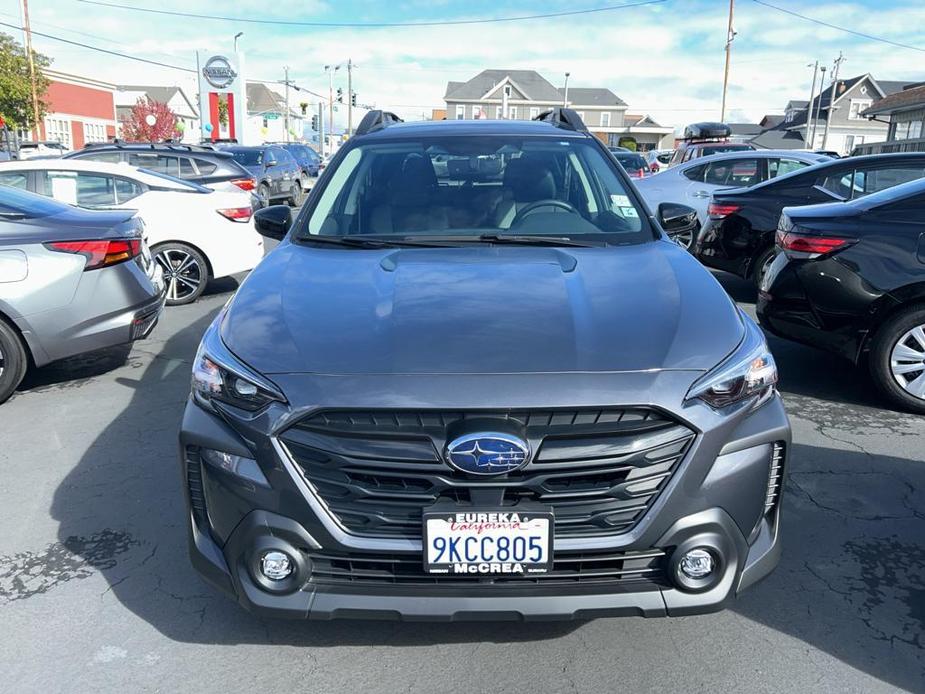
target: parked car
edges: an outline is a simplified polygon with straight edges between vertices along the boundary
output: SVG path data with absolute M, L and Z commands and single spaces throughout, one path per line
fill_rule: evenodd
M 835 352 L 857 364 L 866 363 L 875 384 L 894 405 L 925 415 L 925 208 L 925 177 L 846 202 L 784 208 L 777 234 L 777 254 L 763 282 L 757 306 L 760 323 L 773 334 Z
M 205 577 L 254 611 L 280 616 L 428 619 L 517 618 L 584 618 L 590 615 L 679 615 L 716 610 L 772 570 L 779 555 L 779 501 L 791 433 L 787 416 L 775 390 L 776 370 L 760 330 L 689 254 L 667 239 L 660 226 L 690 225 L 696 214 L 689 208 L 666 204 L 651 218 L 627 175 L 572 110 L 556 108 L 537 120 L 484 120 L 405 123 L 379 110 L 367 113 L 293 223 L 291 209 L 278 205 L 256 212 L 258 230 L 282 242 L 248 278 L 207 330 L 199 348 L 179 439 L 193 564 Z M 498 179 L 468 186 L 480 161 L 499 163 Z M 452 154 L 444 179 L 438 180 L 430 157 Z
M 18 159 L 23 160 L 35 158 L 53 158 L 60 157 L 67 154 L 70 150 L 63 144 L 56 141 L 23 141 L 19 145 Z
M 125 162 L 130 165 L 177 178 L 220 191 L 232 192 L 239 190 L 255 192 L 257 184 L 255 178 L 243 167 L 237 163 L 232 155 L 217 150 L 211 145 L 191 145 L 175 143 L 135 143 L 112 142 L 88 144 L 82 149 L 69 154 L 64 158 L 113 163 Z
M 674 150 L 665 149 L 659 150 L 650 150 L 645 153 L 646 160 L 652 173 L 657 173 L 668 168 Z
M 855 199 L 925 175 L 925 153 L 898 153 L 850 157 L 815 165 L 747 188 L 715 192 L 708 207 L 708 220 L 702 229 L 694 246 L 694 254 L 706 265 L 752 279 L 757 287 L 775 255 L 775 234 L 783 207 Z
M 143 224 L 130 210 L 96 211 L 84 210 L 0 184 L 0 404 L 9 398 L 20 384 L 28 368 L 39 367 L 59 359 L 144 338 L 152 331 L 164 306 L 164 284 L 161 268 L 154 263 L 143 237 Z
M 137 210 L 144 221 L 147 236 L 155 261 L 163 267 L 166 280 L 168 305 L 192 303 L 201 295 L 209 281 L 252 269 L 264 256 L 262 237 L 254 231 L 250 195 L 242 191 L 228 192 L 218 191 L 128 165 L 73 159 L 13 162 L 0 165 L 0 183 L 48 196 L 67 203 L 92 208 L 117 208 Z
M 305 144 L 297 143 L 285 143 L 279 145 L 284 149 L 290 153 L 300 166 L 302 173 L 301 183 L 303 191 L 308 190 L 311 184 L 308 179 L 317 177 L 320 172 L 321 158 L 316 152 Z
M 613 155 L 631 178 L 637 179 L 641 179 L 649 175 L 650 171 L 645 159 L 642 155 L 635 152 L 613 152 L 612 150 Z
M 301 204 L 303 195 L 301 180 L 302 173 L 299 165 L 293 156 L 282 147 L 273 145 L 248 147 L 235 145 L 223 147 L 223 151 L 232 155 L 236 161 L 246 169 L 256 181 L 256 194 L 260 207 L 265 207 L 276 201 L 283 200 L 293 207 Z
M 652 208 L 663 202 L 676 202 L 696 208 L 701 227 L 708 219 L 707 208 L 713 193 L 725 188 L 746 187 L 812 165 L 829 161 L 828 157 L 811 153 L 783 150 L 762 150 L 719 154 L 703 159 L 695 159 L 664 170 L 659 175 L 636 181 L 637 188 Z M 675 239 L 686 248 L 690 248 L 695 235 L 691 232 Z
M 757 149 L 751 143 L 736 143 L 728 141 L 731 131 L 728 125 L 721 123 L 703 122 L 687 126 L 684 133 L 684 138 L 681 143 L 674 151 L 668 165 L 670 167 L 701 157 L 731 152 L 748 151 Z

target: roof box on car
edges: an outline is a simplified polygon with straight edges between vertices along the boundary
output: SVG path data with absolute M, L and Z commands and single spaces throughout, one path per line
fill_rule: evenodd
M 718 138 L 725 138 L 731 136 L 731 130 L 728 125 L 720 122 L 701 122 L 688 125 L 685 129 L 683 139 L 688 140 Z

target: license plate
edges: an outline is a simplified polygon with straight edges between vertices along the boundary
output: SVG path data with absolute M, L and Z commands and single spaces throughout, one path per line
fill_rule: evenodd
M 424 571 L 435 574 L 466 575 L 488 574 L 523 575 L 545 573 L 551 568 L 552 560 L 553 514 L 548 511 L 463 511 L 452 510 L 444 512 L 425 512 L 423 516 Z

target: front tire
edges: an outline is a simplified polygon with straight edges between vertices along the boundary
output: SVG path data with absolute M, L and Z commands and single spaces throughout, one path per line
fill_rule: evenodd
M 293 207 L 297 207 L 302 204 L 302 197 L 303 197 L 301 185 L 297 183 L 292 186 L 290 194 L 288 201 L 289 206 Z
M 21 382 L 26 372 L 28 360 L 24 347 L 18 335 L 4 320 L 0 318 L 0 405 L 10 398 Z
M 195 249 L 185 244 L 173 242 L 168 242 L 154 247 L 151 252 L 155 260 L 163 269 L 167 293 L 166 304 L 170 306 L 189 304 L 197 300 L 204 291 L 209 278 L 208 267 L 204 257 Z
M 777 251 L 776 246 L 771 246 L 758 255 L 752 266 L 751 273 L 751 280 L 755 287 L 760 289 L 761 284 L 768 270 L 776 257 Z
M 917 304 L 903 309 L 884 323 L 877 331 L 872 341 L 869 364 L 873 381 L 881 392 L 893 403 L 906 410 L 925 415 L 925 304 Z
M 257 195 L 260 207 L 263 208 L 267 207 L 271 204 L 270 189 L 266 183 L 262 183 L 258 186 Z

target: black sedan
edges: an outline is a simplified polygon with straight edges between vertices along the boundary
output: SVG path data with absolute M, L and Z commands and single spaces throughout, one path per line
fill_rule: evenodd
M 708 212 L 709 219 L 702 229 L 694 248 L 695 255 L 707 266 L 731 272 L 745 278 L 751 278 L 757 286 L 774 257 L 775 234 L 782 209 L 787 206 L 806 205 L 854 200 L 899 184 L 925 176 L 925 153 L 900 153 L 852 157 L 819 164 L 749 187 L 714 193 Z
M 759 292 L 757 311 L 762 326 L 776 335 L 833 351 L 858 364 L 866 361 L 876 386 L 894 403 L 906 409 L 925 414 L 925 179 L 919 179 L 849 202 L 786 208 L 781 216 L 777 239 L 778 254 L 771 264 Z

